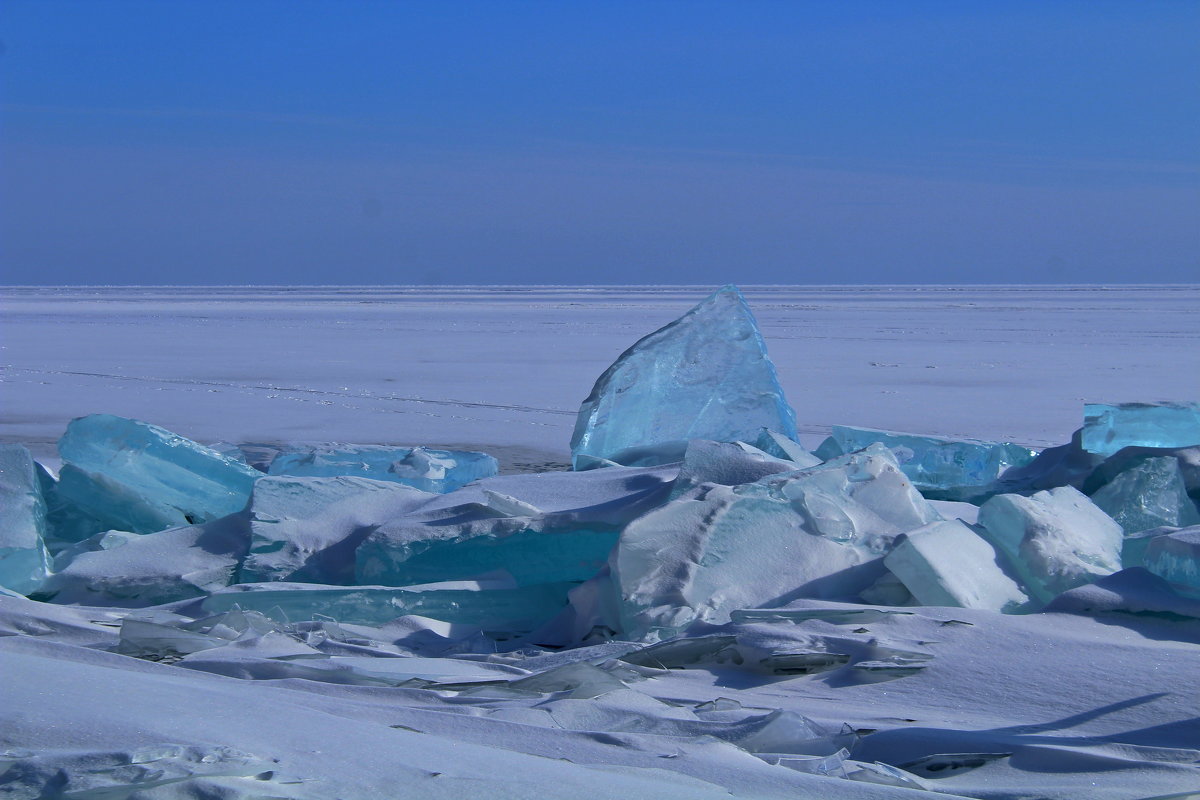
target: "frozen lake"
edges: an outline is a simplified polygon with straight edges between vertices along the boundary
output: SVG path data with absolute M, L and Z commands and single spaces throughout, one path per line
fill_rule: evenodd
M 564 462 L 576 411 L 598 375 L 632 342 L 678 316 L 716 287 L 399 287 L 3 288 L 2 440 L 30 443 L 45 458 L 70 418 L 97 411 L 142 418 L 201 441 L 321 440 L 475 447 L 496 452 L 512 468 Z M 756 315 L 807 444 L 814 444 L 836 423 L 955 436 L 1004 439 L 1037 446 L 1063 442 L 1080 423 L 1083 401 L 1184 400 L 1200 396 L 1200 285 L 1095 287 L 742 287 Z

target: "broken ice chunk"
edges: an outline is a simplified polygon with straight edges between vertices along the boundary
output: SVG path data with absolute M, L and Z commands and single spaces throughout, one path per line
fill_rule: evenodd
M 0 585 L 22 594 L 27 594 L 37 588 L 48 574 L 48 556 L 45 545 L 47 529 L 47 511 L 33 458 L 24 446 L 5 444 L 0 446 Z
M 451 492 L 470 482 L 498 474 L 497 459 L 482 452 L 440 450 L 421 447 L 393 447 L 373 445 L 326 445 L 322 446 L 292 446 L 279 453 L 272 461 L 268 471 L 270 475 L 319 477 L 350 476 L 401 483 L 427 492 L 442 493 Z
M 116 527 L 139 533 L 148 533 L 171 526 L 210 521 L 244 509 L 254 482 L 261 474 L 251 467 L 159 427 L 138 421 L 104 414 L 96 414 L 72 420 L 57 447 L 65 462 L 58 490 L 65 497 Z
M 584 456 L 607 458 L 627 448 L 700 438 L 717 441 L 753 441 L 763 426 L 795 439 L 795 414 L 787 403 L 755 321 L 738 288 L 726 285 L 677 320 L 636 342 L 603 373 L 581 406 L 570 448 L 577 463 Z
M 984 503 L 980 510 L 979 521 L 985 536 L 1009 558 L 1019 578 L 1034 599 L 1045 602 L 1057 594 L 1121 569 L 1122 528 L 1074 487 L 1059 487 L 1026 497 L 1013 494 L 998 495 Z
M 219 613 L 236 607 L 261 613 L 280 622 L 297 622 L 313 619 L 315 615 L 329 617 L 339 622 L 377 626 L 407 615 L 417 615 L 448 622 L 477 626 L 489 632 L 518 633 L 530 631 L 562 609 L 569 585 L 554 584 L 520 587 L 511 579 L 497 576 L 473 581 L 458 581 L 399 587 L 365 586 L 346 587 L 284 582 L 240 584 L 213 593 L 203 601 L 203 608 L 210 613 Z
M 354 582 L 355 550 L 366 536 L 385 522 L 413 510 L 436 496 L 405 485 L 354 477 L 272 477 L 261 478 L 255 485 L 249 507 L 251 540 L 250 551 L 241 567 L 239 581 L 246 582 L 286 580 L 320 583 L 345 584 Z
M 1147 546 L 1144 555 L 1144 562 L 1147 569 L 1175 586 L 1193 594 L 1200 593 L 1200 526 L 1194 526 L 1153 538 Z
M 725 443 L 697 439 L 688 443 L 673 492 L 676 497 L 692 487 L 705 483 L 736 485 L 751 483 L 769 475 L 794 471 L 798 468 L 796 463 L 769 455 L 755 447 L 741 442 Z
M 44 583 L 36 596 L 56 603 L 104 606 L 143 607 L 196 597 L 226 586 L 232 582 L 239 562 L 246 552 L 248 533 L 244 516 L 234 515 L 205 524 L 140 535 L 114 531 L 99 534 L 61 554 L 56 563 L 57 572 Z
M 1200 444 L 1200 402 L 1161 402 L 1155 403 L 1085 404 L 1082 434 L 1082 446 L 1088 452 L 1108 457 L 1126 446 L 1180 448 Z
M 1008 469 L 1028 465 L 1039 452 L 1016 444 L 952 439 L 943 437 L 900 433 L 844 426 L 832 426 L 832 437 L 842 452 L 853 452 L 876 442 L 882 443 L 894 452 L 902 470 L 913 482 L 917 489 L 928 496 L 945 500 L 962 500 L 978 496 Z
M 1127 535 L 1151 528 L 1166 526 L 1183 527 L 1200 523 L 1200 513 L 1187 493 L 1177 459 L 1169 457 L 1147 458 L 1130 466 L 1092 495 L 1092 501 L 1120 524 Z
M 935 606 L 951 606 L 1012 612 L 1029 601 L 1018 585 L 997 564 L 997 554 L 991 545 L 962 522 L 955 520 L 934 522 L 909 532 L 898 539 L 895 549 L 885 557 L 884 564 L 900 579 L 920 604 Z
M 724 623 L 733 609 L 769 605 L 794 597 L 853 598 L 883 574 L 881 558 L 897 535 L 938 519 L 936 513 L 903 476 L 890 452 L 880 444 L 811 469 L 774 475 L 734 488 L 704 484 L 628 525 L 609 564 L 620 600 L 620 625 L 627 636 L 669 636 L 696 620 Z
M 800 444 L 784 435 L 770 429 L 762 428 L 757 438 L 752 444 L 759 449 L 775 457 L 789 460 L 795 463 L 797 468 L 803 468 L 817 465 L 821 463 L 822 459 L 804 449 Z

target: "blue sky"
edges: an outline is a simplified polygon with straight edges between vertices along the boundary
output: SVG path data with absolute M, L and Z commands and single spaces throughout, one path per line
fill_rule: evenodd
M 884 283 L 1197 282 L 1200 264 L 1200 2 L 1134 2 L 655 2 L 60 2 L 6 0 L 0 14 L 0 283 L 34 283 Z

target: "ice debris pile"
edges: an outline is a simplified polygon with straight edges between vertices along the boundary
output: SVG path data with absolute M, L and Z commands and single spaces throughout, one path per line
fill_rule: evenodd
M 814 453 L 805 450 L 753 317 L 737 289 L 726 286 L 675 322 L 637 342 L 602 375 L 581 408 L 572 443 L 574 471 L 499 476 L 497 461 L 484 453 L 365 445 L 202 445 L 145 422 L 100 414 L 72 420 L 58 445 L 63 467 L 55 477 L 18 445 L 0 445 L 0 586 L 43 606 L 88 608 L 120 628 L 103 650 L 238 677 L 270 677 L 482 693 L 493 700 L 554 691 L 579 700 L 616 692 L 629 707 L 611 723 L 659 736 L 705 736 L 791 770 L 916 789 L 927 788 L 918 767 L 854 760 L 856 737 L 786 713 L 749 711 L 731 700 L 637 717 L 648 698 L 623 694 L 639 669 L 723 662 L 780 676 L 845 670 L 843 679 L 869 682 L 913 675 L 931 659 L 923 647 L 864 638 L 748 633 L 747 625 L 807 620 L 806 601 L 863 623 L 904 607 L 933 606 L 1021 614 L 1072 604 L 1072 592 L 1118 573 L 1155 586 L 1172 615 L 1195 616 L 1200 590 L 1200 407 L 1195 403 L 1087 405 L 1083 425 L 1068 444 L 1040 452 L 1011 443 L 966 441 L 837 425 Z M 556 726 L 608 731 L 598 713 L 550 708 Z

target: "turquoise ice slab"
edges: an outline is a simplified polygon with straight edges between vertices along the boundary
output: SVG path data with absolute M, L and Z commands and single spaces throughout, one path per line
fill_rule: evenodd
M 145 534 L 167 527 L 209 521 L 244 509 L 255 481 L 262 474 L 247 465 L 169 431 L 144 422 L 103 414 L 96 414 L 72 420 L 57 447 L 65 463 L 58 493 L 89 513 L 107 521 L 113 527 Z
M 1084 495 L 1072 487 L 1059 487 L 1030 495 L 1000 494 L 981 505 L 978 521 L 986 538 L 1007 556 L 1031 598 L 1043 603 L 1060 593 L 1117 571 L 1122 568 L 1121 557 L 1123 532 L 1120 526 Z
M 1147 569 L 1163 578 L 1172 584 L 1194 593 L 1200 593 L 1200 526 L 1194 526 L 1150 539 L 1144 554 L 1144 562 Z
M 317 477 L 351 476 L 400 483 L 428 492 L 445 493 L 453 491 L 468 483 L 498 474 L 498 463 L 495 458 L 482 452 L 441 450 L 422 447 L 394 447 L 374 445 L 329 445 L 325 446 L 294 447 L 283 450 L 271 461 L 268 471 L 270 475 Z
M 565 604 L 569 584 L 545 584 L 529 587 L 517 587 L 510 579 L 448 582 L 404 587 L 361 586 L 344 587 L 294 583 L 240 584 L 212 594 L 202 602 L 204 610 L 212 614 L 227 611 L 236 606 L 245 611 L 255 611 L 281 622 L 299 622 L 323 616 L 348 624 L 381 625 L 402 616 L 417 615 L 447 622 L 474 625 L 489 631 L 520 632 L 530 630 L 560 611 Z
M 1200 513 L 1187 493 L 1183 477 L 1177 459 L 1170 457 L 1156 457 L 1142 460 L 1127 468 L 1092 495 L 1092 501 L 1121 525 L 1127 535 L 1162 526 L 1184 527 L 1200 523 Z
M 1200 444 L 1200 402 L 1162 402 L 1155 403 L 1085 404 L 1082 434 L 1082 446 L 1087 452 L 1108 456 L 1128 446 L 1179 448 Z
M 47 512 L 35 463 L 29 451 L 21 445 L 0 444 L 0 585 L 22 594 L 27 594 L 37 588 L 48 574 L 48 556 L 45 545 Z
M 622 354 L 600 377 L 579 410 L 571 446 L 575 463 L 590 461 L 583 457 L 606 458 L 630 448 L 694 439 L 754 442 L 764 426 L 794 440 L 796 436 L 795 414 L 787 402 L 753 316 L 737 287 L 726 285 L 677 320 L 638 341 Z
M 1026 466 L 1037 457 L 1039 451 L 1011 443 L 964 440 L 845 426 L 832 426 L 831 436 L 842 452 L 853 452 L 876 442 L 882 443 L 894 452 L 902 470 L 920 491 L 941 499 L 964 499 L 978 494 L 995 481 L 1009 468 Z

